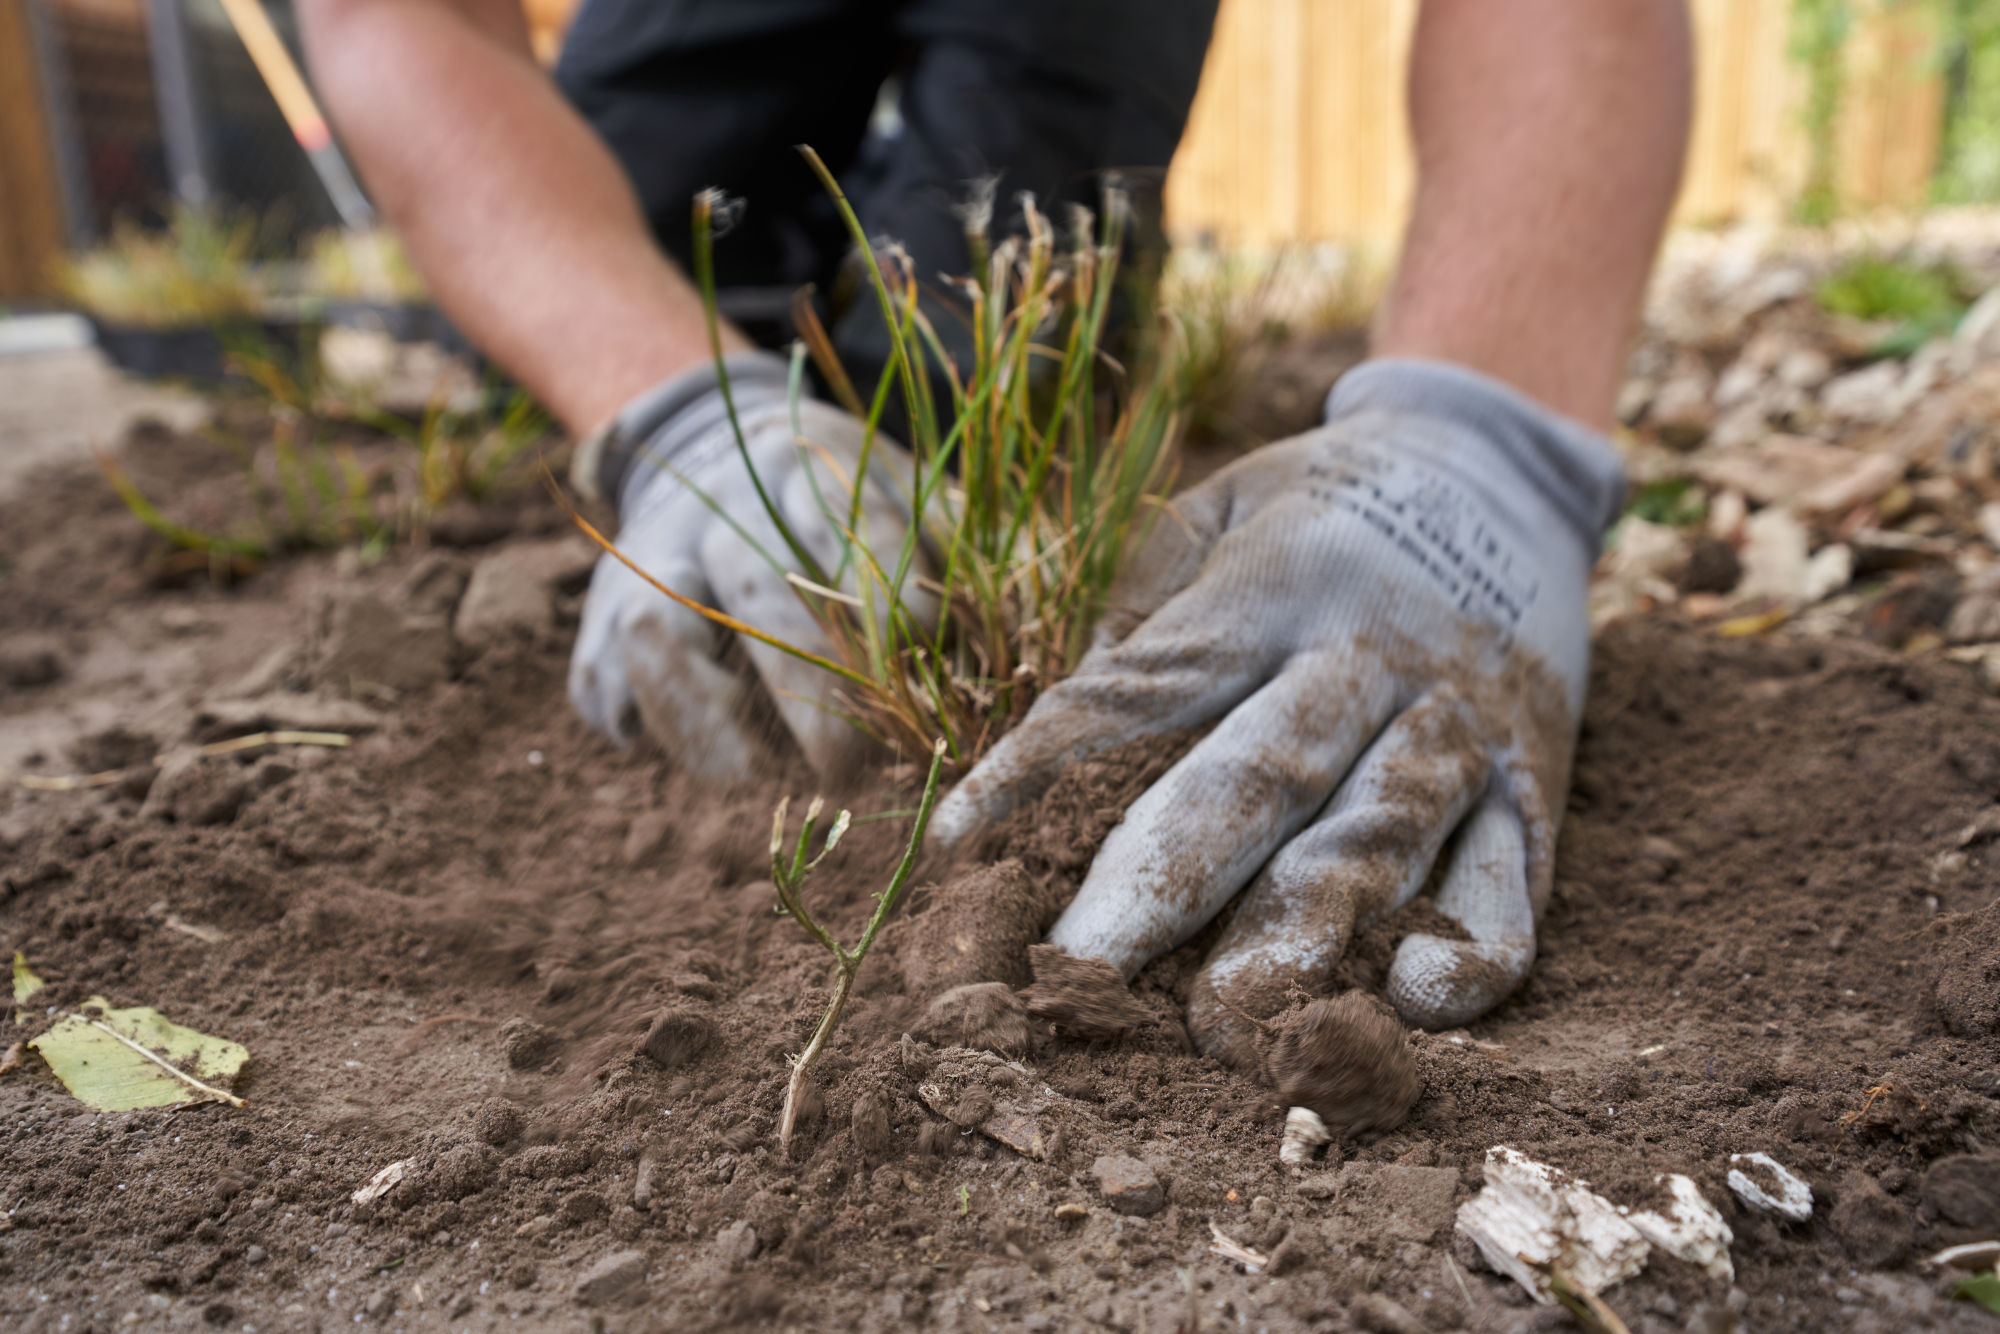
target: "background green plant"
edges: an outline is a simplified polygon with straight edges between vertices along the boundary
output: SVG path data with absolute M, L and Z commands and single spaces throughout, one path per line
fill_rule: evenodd
M 241 413 L 219 412 L 206 433 L 235 459 L 252 507 L 250 519 L 230 534 L 209 531 L 175 520 L 147 495 L 128 471 L 108 454 L 99 456 L 100 470 L 135 517 L 174 546 L 225 561 L 259 563 L 284 552 L 356 546 L 371 559 L 396 541 L 422 534 L 437 511 L 454 500 L 487 501 L 526 478 L 519 464 L 550 433 L 551 421 L 527 393 L 489 378 L 471 407 L 433 400 L 415 422 L 365 403 L 350 402 L 331 392 L 322 373 L 316 331 L 307 325 L 295 357 L 255 332 L 221 330 L 229 365 L 246 384 L 248 405 L 256 409 L 252 431 L 234 423 Z M 371 433 L 401 446 L 365 465 L 357 446 Z

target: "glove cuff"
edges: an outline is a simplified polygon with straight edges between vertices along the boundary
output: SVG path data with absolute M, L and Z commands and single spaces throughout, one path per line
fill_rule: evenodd
M 1460 427 L 1493 446 L 1574 527 L 1593 560 L 1608 529 L 1622 511 L 1626 488 L 1624 461 L 1607 439 L 1577 422 L 1547 408 L 1499 380 L 1451 363 L 1416 359 L 1382 359 L 1363 363 L 1341 378 L 1327 395 L 1326 419 L 1329 423 L 1358 412 L 1373 410 L 1415 414 Z
M 690 443 L 729 419 L 716 364 L 709 361 L 676 375 L 633 398 L 617 415 L 582 440 L 573 454 L 570 471 L 571 486 L 590 500 L 614 500 L 623 509 L 629 484 L 650 471 L 633 467 L 642 457 L 658 464 L 669 462 Z M 755 404 L 784 399 L 789 389 L 789 366 L 784 359 L 766 351 L 736 353 L 723 359 L 739 418 Z

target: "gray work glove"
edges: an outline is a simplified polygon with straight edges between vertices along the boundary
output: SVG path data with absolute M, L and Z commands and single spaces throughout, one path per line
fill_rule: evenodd
M 572 702 L 588 724 L 623 745 L 643 726 L 679 765 L 701 776 L 725 780 L 748 776 L 769 752 L 762 715 L 769 704 L 816 771 L 837 773 L 867 748 L 867 737 L 827 705 L 837 679 L 822 669 L 728 630 L 666 597 L 608 553 L 599 559 L 584 607 L 568 679 Z M 837 659 L 832 643 L 785 576 L 805 573 L 759 498 L 727 416 L 713 365 L 685 372 L 642 396 L 579 449 L 571 480 L 585 494 L 615 500 L 621 517 L 618 548 L 666 587 L 799 648 Z M 795 435 L 786 362 L 765 352 L 733 356 L 725 362 L 744 440 L 764 491 L 825 573 L 836 569 L 865 427 L 849 414 L 813 400 L 800 401 Z M 858 531 L 876 552 L 898 552 L 909 524 L 910 458 L 897 444 L 877 436 Z M 731 640 L 741 640 L 755 679 L 724 658 Z M 844 591 L 856 583 L 851 564 Z
M 1201 723 L 1217 725 L 1125 813 L 1048 941 L 1131 975 L 1150 959 L 1189 938 L 1241 892 L 1236 911 L 1196 980 L 1189 1025 L 1204 1051 L 1251 1065 L 1255 1024 L 1283 1010 L 1292 984 L 1323 991 L 1356 926 L 1413 898 L 1442 857 L 1436 902 L 1470 940 L 1413 934 L 1402 941 L 1389 975 L 1388 996 L 1407 1021 L 1433 1029 L 1464 1023 L 1505 997 L 1530 968 L 1587 680 L 1587 577 L 1624 494 L 1622 463 L 1604 440 L 1487 377 L 1441 363 L 1380 360 L 1352 371 L 1330 394 L 1324 427 L 1245 456 L 1175 501 L 1134 560 L 1095 647 L 937 808 L 936 832 L 948 844 L 1042 792 L 1066 764 L 1120 742 Z

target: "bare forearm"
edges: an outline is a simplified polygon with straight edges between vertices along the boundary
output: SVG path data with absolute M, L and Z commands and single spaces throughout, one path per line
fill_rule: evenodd
M 439 0 L 316 0 L 301 6 L 311 67 L 336 125 L 378 203 L 400 233 L 444 310 L 576 431 L 589 430 L 642 390 L 708 356 L 698 301 L 690 285 L 655 248 L 637 202 L 614 160 L 531 59 L 517 7 L 509 3 L 454 6 Z
M 1410 76 L 1410 101 L 1419 168 L 1417 197 L 1399 272 L 1376 333 L 1379 354 L 1449 359 L 1497 377 L 1581 421 L 1607 427 L 1650 266 L 1680 178 L 1691 106 L 1691 45 L 1683 0 L 1426 0 L 1420 17 Z

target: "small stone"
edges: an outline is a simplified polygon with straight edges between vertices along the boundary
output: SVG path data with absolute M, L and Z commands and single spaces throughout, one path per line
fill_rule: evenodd
M 654 1179 L 657 1168 L 656 1160 L 648 1154 L 640 1158 L 636 1169 L 632 1197 L 633 1207 L 640 1211 L 650 1210 L 654 1192 Z
M 253 1244 L 246 1248 L 243 1258 L 246 1264 L 252 1266 L 262 1264 L 267 1257 L 267 1252 L 262 1246 Z
M 696 1060 L 714 1040 L 717 1031 L 713 1022 L 699 1013 L 682 1009 L 669 1009 L 659 1013 L 650 1026 L 641 1047 L 643 1053 L 666 1070 L 676 1070 Z
M 754 1228 L 748 1220 L 738 1220 L 720 1229 L 713 1244 L 712 1251 L 716 1259 L 732 1267 L 745 1263 L 754 1258 L 761 1244 Z
M 501 1028 L 500 1035 L 503 1051 L 510 1067 L 517 1069 L 532 1069 L 543 1065 L 553 1054 L 557 1045 L 557 1037 L 550 1029 L 522 1018 L 509 1019 Z
M 626 834 L 621 853 L 624 863 L 629 867 L 639 867 L 654 860 L 672 844 L 676 829 L 673 812 L 665 809 L 655 809 L 642 812 L 633 818 Z
M 1165 1204 L 1164 1192 L 1153 1170 L 1143 1162 L 1126 1155 L 1097 1157 L 1092 1167 L 1092 1175 L 1107 1203 L 1117 1212 L 1128 1215 L 1149 1216 L 1159 1211 Z
M 385 1319 L 394 1313 L 396 1304 L 396 1297 L 393 1289 L 384 1289 L 372 1295 L 365 1305 L 364 1310 L 368 1317 L 377 1321 Z
M 576 1283 L 573 1291 L 576 1301 L 589 1306 L 612 1306 L 629 1304 L 643 1296 L 646 1265 L 645 1253 L 635 1250 L 626 1250 L 607 1255 L 592 1265 Z

